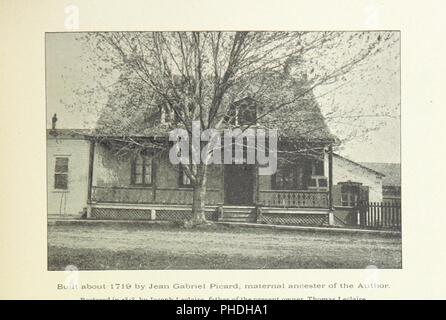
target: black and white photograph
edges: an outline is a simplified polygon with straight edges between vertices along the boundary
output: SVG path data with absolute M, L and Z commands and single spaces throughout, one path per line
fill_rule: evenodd
M 401 234 L 405 216 L 401 209 L 401 73 L 400 34 L 399 30 L 339 31 L 179 31 L 47 32 L 45 36 L 47 207 L 48 271 L 77 270 L 332 269 L 403 269 Z

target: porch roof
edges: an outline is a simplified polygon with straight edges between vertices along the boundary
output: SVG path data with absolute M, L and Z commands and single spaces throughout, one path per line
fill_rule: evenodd
M 107 140 L 111 140 L 115 139 L 124 141 L 133 139 L 138 140 L 149 140 L 147 139 L 162 141 L 167 141 L 170 133 L 167 131 L 162 132 L 158 131 L 154 128 L 150 130 L 144 131 L 144 133 L 115 134 L 98 131 L 94 129 L 72 129 L 64 128 L 62 129 L 47 129 L 47 139 L 84 139 Z M 337 143 L 337 140 L 335 136 L 320 136 L 311 138 L 300 135 L 292 136 L 283 135 L 279 136 L 279 140 L 284 141 L 308 143 L 316 143 L 320 144 Z M 257 128 L 268 129 L 268 128 L 258 126 Z M 219 131 L 223 132 L 224 128 Z
M 83 140 L 87 137 L 95 135 L 94 134 L 94 130 L 90 129 L 76 129 L 64 128 L 62 129 L 47 129 L 47 139 L 79 139 Z

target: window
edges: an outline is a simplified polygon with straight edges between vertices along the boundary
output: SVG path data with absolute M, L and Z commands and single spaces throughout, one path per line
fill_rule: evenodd
M 309 184 L 309 189 L 311 190 L 326 191 L 328 188 L 328 182 L 326 177 L 324 176 L 311 176 Z
M 166 104 L 160 104 L 159 106 L 158 104 L 158 109 L 159 121 L 163 124 L 176 124 L 178 121 L 177 115 L 172 108 L 171 108 Z
M 324 162 L 322 161 L 317 161 L 312 163 L 312 175 L 319 176 L 324 176 Z
M 256 102 L 249 98 L 245 98 L 230 105 L 229 109 L 225 116 L 225 123 L 226 123 L 238 126 L 239 125 L 247 125 L 252 124 L 256 122 L 257 114 L 257 108 L 255 103 Z
M 311 175 L 309 185 L 309 190 L 326 191 L 328 188 L 328 184 L 327 177 L 324 176 L 324 162 L 319 160 L 317 161 L 313 161 L 311 164 Z
M 55 162 L 55 167 L 54 184 L 54 188 L 60 190 L 67 190 L 68 188 L 68 157 L 56 157 Z
M 327 178 L 325 177 L 319 177 L 318 180 L 318 187 L 321 188 L 326 188 L 328 187 Z
M 292 163 L 288 163 L 284 164 L 279 164 L 276 173 L 272 177 L 272 183 L 273 189 L 280 190 L 302 190 L 306 189 L 305 177 L 304 168 Z
M 190 179 L 184 171 L 182 166 L 180 166 L 179 175 L 179 185 L 182 186 L 191 186 L 191 181 Z
M 235 105 L 233 104 L 231 104 L 226 114 L 225 113 L 224 121 L 225 123 L 233 125 L 237 125 L 237 109 Z
M 248 102 L 242 103 L 238 106 L 238 124 L 243 125 L 248 125 L 254 123 L 256 120 L 257 115 L 256 112 L 256 108 L 255 104 L 251 101 L 246 101 Z
M 343 184 L 341 187 L 341 198 L 342 206 L 351 207 L 356 207 L 358 204 L 360 188 L 361 187 L 357 184 Z
M 162 105 L 160 105 L 158 106 L 160 115 L 160 120 L 161 124 L 164 124 L 166 121 L 166 111 Z
M 290 167 L 283 167 L 279 169 L 278 169 L 273 179 L 274 189 L 286 189 L 290 190 L 295 188 L 296 172 L 297 171 Z
M 131 179 L 131 183 L 135 185 L 152 185 L 152 177 L 153 173 L 152 166 L 152 158 L 143 155 L 139 155 L 133 159 L 132 166 Z

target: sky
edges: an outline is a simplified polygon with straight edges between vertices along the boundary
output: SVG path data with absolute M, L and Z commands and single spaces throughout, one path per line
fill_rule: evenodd
M 364 117 L 359 120 L 353 121 L 338 118 L 327 121 L 330 131 L 341 138 L 350 133 L 366 128 L 377 127 L 374 131 L 367 130 L 367 134 L 363 135 L 358 134 L 356 138 L 350 139 L 337 148 L 338 153 L 354 161 L 361 162 L 379 162 L 400 163 L 400 63 L 399 46 L 396 46 L 378 55 L 367 62 L 375 68 L 368 68 L 367 77 L 352 76 L 347 85 L 337 90 L 333 90 L 329 87 L 318 88 L 315 93 L 323 114 L 329 113 L 333 105 L 337 105 L 344 113 L 353 115 L 359 111 L 374 114 L 380 114 L 386 111 L 386 116 L 378 117 Z M 74 33 L 47 33 L 46 38 L 46 85 L 47 127 L 51 127 L 51 119 L 54 113 L 57 113 L 58 120 L 57 124 L 58 128 L 93 128 L 98 115 L 98 109 L 75 108 L 69 106 L 80 98 L 73 92 L 84 85 L 98 81 L 97 76 L 88 66 L 90 56 L 84 44 L 76 39 L 78 35 Z M 103 97 L 104 104 L 107 97 Z

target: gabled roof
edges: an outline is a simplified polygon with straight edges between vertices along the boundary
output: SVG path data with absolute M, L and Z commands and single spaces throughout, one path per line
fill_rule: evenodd
M 291 104 L 285 108 L 280 109 L 278 112 L 272 114 L 273 119 L 268 119 L 266 126 L 270 128 L 277 128 L 279 131 L 279 136 L 293 139 L 299 141 L 313 141 L 336 142 L 339 140 L 330 131 L 326 123 L 325 119 L 315 98 L 311 93 L 307 99 L 304 99 L 298 102 Z M 285 120 L 286 124 L 284 127 L 284 121 Z M 259 125 L 263 125 L 261 121 Z
M 389 163 L 367 162 L 361 162 L 361 165 L 370 168 L 379 172 L 383 173 L 385 176 L 383 180 L 383 186 L 401 186 L 401 163 Z
M 337 158 L 341 159 L 350 163 L 356 166 L 366 170 L 372 173 L 381 177 L 385 177 L 385 174 L 376 170 L 372 169 L 367 166 L 365 166 L 362 164 L 349 159 L 342 156 L 338 154 L 334 153 L 333 152 L 333 156 Z
M 300 79 L 292 78 L 284 82 L 277 78 L 279 84 L 275 94 L 275 98 L 266 99 L 267 112 L 271 111 L 266 117 L 259 119 L 258 124 L 265 127 L 278 130 L 279 137 L 291 139 L 295 141 L 314 142 L 323 142 L 334 143 L 338 142 L 338 138 L 331 133 L 323 115 L 319 104 L 314 94 L 311 84 L 306 77 Z M 257 102 L 260 109 L 263 109 L 262 101 Z
M 280 80 L 271 75 L 270 83 L 275 89 L 275 95 L 255 96 L 247 93 L 245 98 L 239 97 L 237 101 L 231 102 L 235 104 L 239 101 L 249 99 L 253 100 L 256 105 L 259 115 L 263 115 L 256 124 L 262 128 L 279 129 L 279 138 L 288 138 L 295 141 L 333 143 L 339 140 L 330 132 L 313 92 L 302 82 Z M 110 94 L 109 99 L 97 122 L 97 133 L 103 137 L 110 136 L 144 137 L 161 136 L 167 136 L 173 126 L 168 123 L 160 123 L 162 110 L 172 112 L 164 109 L 161 102 L 150 94 L 142 94 L 144 91 L 135 84 L 135 90 L 130 90 L 130 86 L 122 83 L 115 91 Z M 264 108 L 272 112 L 259 112 Z M 291 102 L 280 105 L 283 100 Z M 293 102 L 293 97 L 297 98 Z

